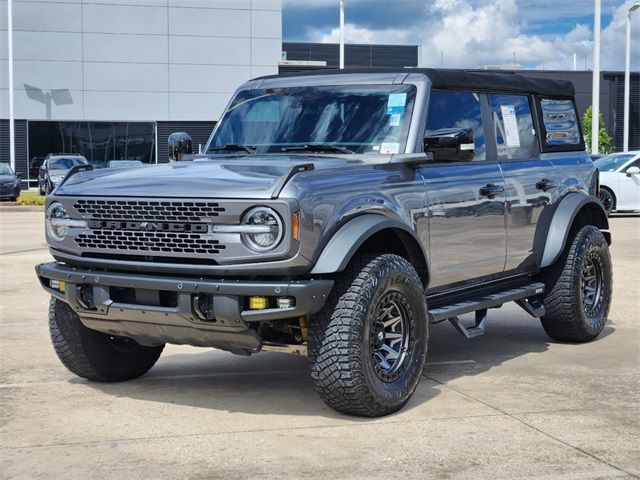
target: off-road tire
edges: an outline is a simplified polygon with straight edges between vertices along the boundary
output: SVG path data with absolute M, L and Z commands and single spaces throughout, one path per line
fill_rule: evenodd
M 542 327 L 552 339 L 565 342 L 583 343 L 593 340 L 600 334 L 606 323 L 612 295 L 612 264 L 606 239 L 597 227 L 588 225 L 580 228 L 569 240 L 565 250 L 543 276 L 546 286 L 543 302 L 546 314 L 541 318 Z M 591 262 L 597 263 L 601 276 L 600 294 L 592 309 L 592 313 L 588 314 L 583 300 L 585 296 L 583 288 L 583 270 Z
M 65 367 L 78 376 L 94 381 L 105 382 L 116 382 L 136 378 L 146 373 L 157 361 L 165 345 L 151 347 L 143 346 L 130 339 L 117 338 L 88 328 L 83 325 L 75 312 L 65 303 L 52 297 L 50 304 L 49 313 L 49 322 L 50 334 L 55 352 Z
M 316 390 L 328 406 L 340 412 L 361 416 L 376 417 L 389 414 L 402 408 L 411 397 L 419 381 L 426 358 L 428 338 L 427 307 L 422 282 L 411 264 L 400 256 L 389 254 L 372 255 L 368 254 L 355 257 L 344 271 L 336 277 L 334 288 L 321 312 L 312 318 L 309 327 L 309 357 L 312 377 Z M 377 374 L 372 360 L 374 348 L 370 342 L 377 304 L 391 295 L 404 299 L 403 308 L 410 334 L 402 366 L 396 373 L 397 379 L 384 381 Z

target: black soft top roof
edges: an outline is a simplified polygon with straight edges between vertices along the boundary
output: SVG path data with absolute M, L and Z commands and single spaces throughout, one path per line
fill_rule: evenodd
M 297 72 L 261 77 L 261 79 L 321 75 L 390 73 L 407 74 L 414 73 L 423 74 L 429 77 L 432 82 L 433 88 L 446 89 L 507 92 L 528 94 L 533 93 L 553 97 L 573 97 L 575 93 L 573 84 L 568 81 L 545 79 L 528 77 L 522 74 L 500 71 L 448 69 L 413 68 L 372 68 L 368 69 L 350 69 L 342 70 L 332 69 Z

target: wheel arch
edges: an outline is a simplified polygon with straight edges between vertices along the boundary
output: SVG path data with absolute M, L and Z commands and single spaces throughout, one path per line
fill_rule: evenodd
M 593 225 L 602 230 L 608 244 L 611 244 L 611 237 L 608 231 L 609 225 L 605 211 L 599 200 L 583 192 L 572 192 L 564 197 L 559 203 L 549 223 L 540 266 L 544 268 L 554 263 L 564 249 L 572 231 L 579 227 L 586 225 Z M 539 226 L 544 227 L 544 223 Z
M 354 218 L 339 228 L 325 246 L 310 273 L 315 274 L 325 274 L 336 273 L 344 270 L 354 255 L 366 251 L 377 251 L 396 254 L 405 258 L 414 266 L 426 289 L 429 279 L 429 269 L 426 254 L 415 232 L 402 222 L 377 214 L 366 214 Z

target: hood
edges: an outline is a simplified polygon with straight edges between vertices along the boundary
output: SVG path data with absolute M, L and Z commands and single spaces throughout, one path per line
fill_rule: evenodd
M 69 169 L 54 169 L 48 171 L 48 175 L 51 177 L 58 177 L 62 176 L 62 177 L 66 176 L 69 171 Z
M 281 183 L 295 165 L 313 163 L 316 169 L 336 168 L 349 164 L 360 164 L 362 159 L 311 155 L 253 155 L 249 157 L 227 156 L 219 158 L 205 158 L 182 162 L 168 163 L 134 168 L 95 170 L 75 174 L 56 191 L 56 195 L 81 196 L 166 197 L 217 198 L 245 198 L 268 199 Z
M 6 183 L 11 182 L 17 180 L 17 177 L 14 175 L 0 175 L 0 183 Z

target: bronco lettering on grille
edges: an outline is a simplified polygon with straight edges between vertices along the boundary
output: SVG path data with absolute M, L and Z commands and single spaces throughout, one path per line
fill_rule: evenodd
M 153 231 L 183 232 L 204 233 L 208 233 L 208 225 L 201 223 L 180 223 L 136 221 L 122 221 L 100 220 L 91 220 L 87 223 L 90 229 L 101 230 L 114 230 Z

